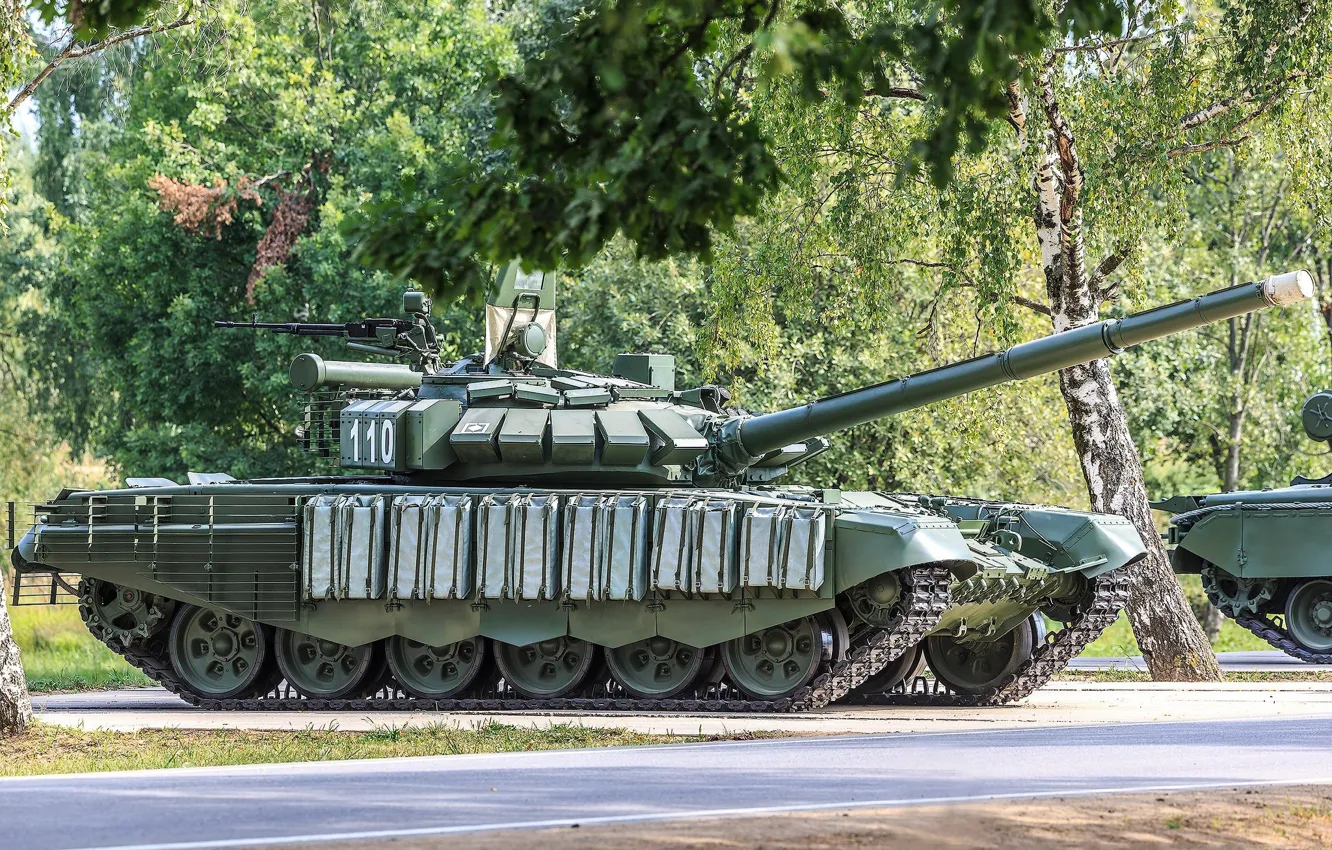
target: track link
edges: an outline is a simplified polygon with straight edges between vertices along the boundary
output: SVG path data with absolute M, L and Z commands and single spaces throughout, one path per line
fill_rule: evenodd
M 1020 666 L 1002 683 L 982 694 L 963 694 L 949 691 L 941 686 L 923 687 L 921 682 L 906 684 L 901 691 L 860 697 L 856 700 L 865 704 L 923 706 L 992 706 L 1010 703 L 1024 698 L 1047 683 L 1052 677 L 1066 668 L 1070 661 L 1114 623 L 1128 599 L 1129 584 L 1123 568 L 1097 576 L 1091 580 L 1091 595 L 1080 616 L 1060 630 L 1049 635 L 1026 662 Z
M 214 710 L 337 710 L 518 711 L 551 710 L 657 712 L 725 712 L 748 713 L 791 712 L 816 709 L 837 701 L 919 642 L 936 625 L 950 603 L 951 574 L 947 566 L 923 566 L 906 570 L 903 583 L 904 611 L 893 628 L 875 631 L 852 647 L 848 655 L 792 697 L 775 700 L 740 699 L 733 690 L 715 686 L 684 699 L 640 699 L 623 697 L 609 691 L 602 695 L 548 699 L 527 699 L 503 692 L 480 698 L 433 700 L 389 695 L 377 698 L 328 700 L 307 698 L 275 692 L 251 699 L 211 699 L 190 691 L 177 676 L 169 660 L 166 643 L 161 634 L 127 645 L 113 639 L 106 645 L 165 688 L 193 706 Z

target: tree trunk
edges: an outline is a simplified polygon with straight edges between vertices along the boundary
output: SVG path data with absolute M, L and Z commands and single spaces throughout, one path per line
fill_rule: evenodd
M 1105 359 L 1060 371 L 1060 387 L 1068 411 L 1074 442 L 1094 510 L 1126 516 L 1136 527 L 1148 551 L 1147 557 L 1130 568 L 1129 619 L 1150 673 L 1156 681 L 1220 681 L 1221 673 L 1213 652 L 1169 564 L 1163 544 L 1152 520 L 1140 461 Z M 1088 275 L 1081 200 L 1083 177 L 1074 134 L 1059 105 L 1053 81 L 1056 63 L 1051 61 L 1038 74 L 1037 89 L 1047 127 L 1042 153 L 1036 163 L 1034 224 L 1040 249 L 1052 324 L 1056 332 L 1097 322 L 1105 291 L 1099 284 L 1123 262 L 1124 251 L 1113 252 Z
M 1220 681 L 1221 673 L 1211 647 L 1171 569 L 1160 536 L 1153 523 L 1139 459 L 1105 360 L 1061 371 L 1060 383 L 1072 426 L 1074 440 L 1094 510 L 1122 515 L 1134 523 L 1148 549 L 1148 557 L 1129 569 L 1131 584 L 1127 611 L 1133 631 L 1154 681 Z
M 20 732 L 30 724 L 33 718 L 31 704 L 18 647 L 13 638 L 12 628 L 5 602 L 4 572 L 0 570 L 0 736 Z

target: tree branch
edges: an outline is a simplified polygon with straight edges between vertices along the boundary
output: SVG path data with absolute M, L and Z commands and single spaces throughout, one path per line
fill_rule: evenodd
M 1055 48 L 1051 52 L 1058 54 L 1098 51 L 1111 48 L 1125 46 L 1144 41 L 1152 40 L 1162 35 L 1185 29 L 1182 27 L 1170 27 L 1143 35 L 1096 42 L 1091 42 Z
M 979 283 L 966 272 L 949 263 L 919 260 L 912 258 L 892 258 L 885 261 L 887 265 L 904 264 L 925 268 L 941 269 L 950 272 L 960 279 L 960 285 L 966 288 L 979 289 Z M 1047 306 L 1036 301 L 1022 296 L 1012 295 L 1007 298 L 1014 303 L 1046 316 L 1050 316 L 1050 311 Z
M 167 24 L 141 26 L 115 34 L 97 42 L 80 45 L 76 38 L 72 38 L 47 65 L 42 68 L 37 75 L 21 88 L 5 108 L 5 118 L 10 117 L 24 101 L 31 97 L 41 83 L 63 63 L 87 57 L 121 43 L 145 36 L 177 29 L 195 23 L 195 19 L 190 17 L 192 7 L 188 7 L 181 17 Z
M 1251 138 L 1248 134 L 1235 139 L 1219 139 L 1204 143 L 1183 145 L 1167 151 L 1167 156 L 1172 159 L 1181 156 L 1190 155 L 1222 148 L 1238 146 Z
M 868 97 L 882 97 L 892 99 L 906 99 L 919 101 L 923 102 L 927 100 L 926 95 L 915 89 L 908 87 L 900 87 L 895 86 L 882 90 L 872 89 L 864 89 L 863 96 Z

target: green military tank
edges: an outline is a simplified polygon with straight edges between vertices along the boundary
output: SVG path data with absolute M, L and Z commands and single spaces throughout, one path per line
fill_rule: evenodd
M 719 386 L 678 388 L 671 355 L 622 354 L 607 377 L 558 367 L 555 275 L 503 268 L 485 309 L 485 352 L 443 365 L 424 294 L 407 292 L 403 317 L 328 325 L 217 322 L 224 327 L 343 337 L 354 351 L 405 359 L 406 363 L 338 362 L 303 353 L 290 365 L 291 382 L 309 396 L 299 441 L 347 471 L 337 476 L 239 481 L 222 474 L 191 474 L 188 483 L 131 477 L 120 491 L 65 491 L 39 508 L 11 558 L 20 575 L 44 571 L 74 587 L 89 631 L 134 665 L 192 704 L 210 708 L 802 710 L 847 698 L 990 705 L 1023 697 L 1049 679 L 1117 617 L 1127 592 L 1123 569 L 1145 556 L 1139 534 L 1124 518 L 1055 508 L 778 485 L 781 474 L 829 448 L 826 434 L 972 391 L 1104 357 L 1141 342 L 1309 296 L 1306 279 L 1286 275 L 1035 340 L 1004 351 L 764 415 L 736 412 Z M 924 660 L 935 684 L 906 687 Z M 1040 614 L 1063 626 L 1047 636 Z
M 1289 487 L 1204 495 L 1176 496 L 1152 505 L 1173 514 L 1167 536 L 1172 546 L 1172 565 L 1178 574 L 1199 574 L 1209 599 L 1223 614 L 1278 649 L 1306 662 L 1332 664 L 1332 566 L 1326 564 L 1324 546 L 1332 537 L 1332 479 L 1332 475 L 1316 479 L 1297 477 Z M 1302 419 L 1308 437 L 1319 442 L 1332 441 L 1332 392 L 1322 391 L 1309 398 L 1302 408 Z

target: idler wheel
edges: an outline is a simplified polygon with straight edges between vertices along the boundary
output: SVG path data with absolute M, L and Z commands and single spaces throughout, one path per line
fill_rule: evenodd
M 1332 581 L 1325 579 L 1310 579 L 1298 584 L 1288 597 L 1285 613 L 1287 631 L 1296 642 L 1309 651 L 1321 653 L 1332 651 Z
M 171 624 L 176 605 L 174 601 L 132 588 L 93 578 L 81 579 L 79 586 L 79 599 L 82 617 L 92 633 L 104 642 L 118 641 L 125 645 L 153 636 Z
M 607 665 L 616 682 L 634 697 L 663 699 L 675 697 L 695 684 L 705 669 L 711 669 L 711 660 L 707 651 L 663 637 L 657 636 L 605 651 Z
M 923 644 L 918 644 L 908 650 L 877 673 L 873 674 L 854 690 L 856 694 L 873 695 L 888 693 L 903 682 L 910 682 L 923 673 L 925 668 Z
M 173 669 L 190 691 L 202 696 L 219 699 L 260 697 L 271 688 L 272 679 L 268 672 L 273 660 L 271 633 L 268 627 L 237 615 L 191 605 L 180 605 L 168 637 L 168 652 Z
M 547 699 L 565 696 L 578 688 L 587 680 L 596 660 L 596 645 L 566 635 L 522 646 L 500 643 L 495 643 L 495 658 L 501 674 L 506 683 L 523 696 L 530 699 Z
M 962 642 L 950 635 L 932 635 L 926 638 L 924 651 L 928 665 L 938 680 L 956 692 L 975 695 L 982 694 L 1000 685 L 1010 674 L 1031 657 L 1036 639 L 1036 626 L 1030 617 L 1004 635 L 993 640 L 977 640 Z
M 383 662 L 378 645 L 373 643 L 352 647 L 333 641 L 286 629 L 278 629 L 275 642 L 278 667 L 291 687 L 306 698 L 335 699 L 365 695 L 378 689 L 382 680 Z
M 779 699 L 792 696 L 811 680 L 833 648 L 827 644 L 830 639 L 822 624 L 810 615 L 790 622 L 760 630 L 722 644 L 722 656 L 730 682 L 753 699 Z
M 439 646 L 432 646 L 398 635 L 388 639 L 385 646 L 388 664 L 394 678 L 406 693 L 414 697 L 426 699 L 450 699 L 470 690 L 491 658 L 487 639 L 478 636 Z

